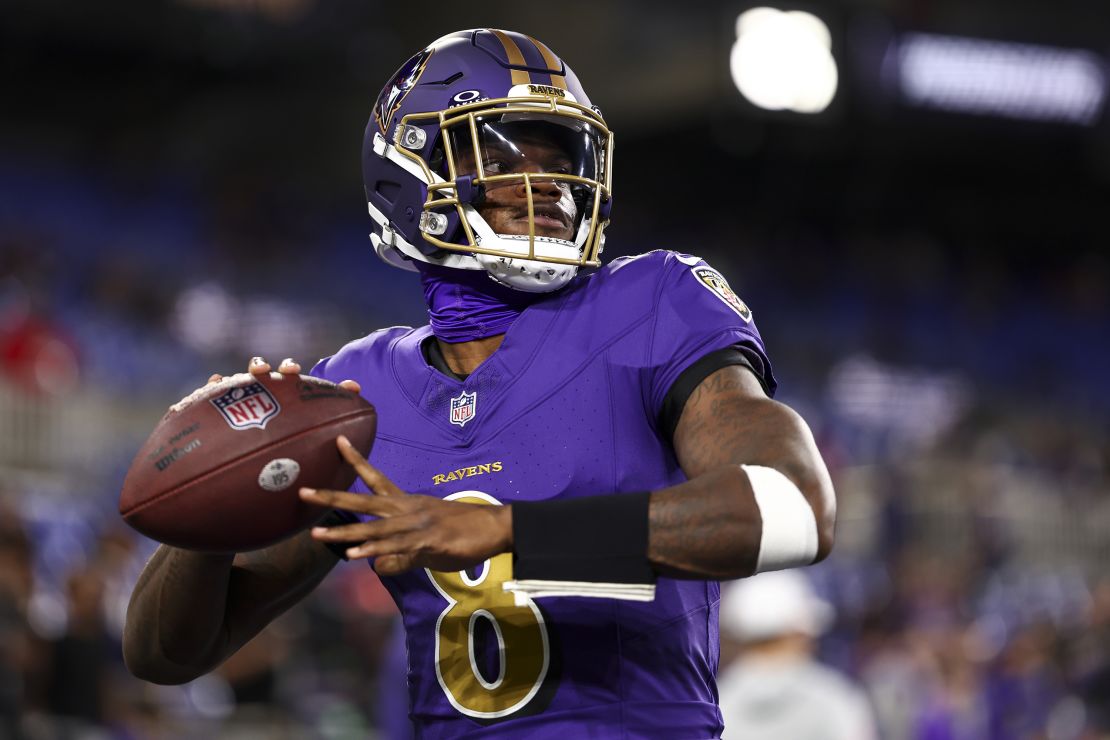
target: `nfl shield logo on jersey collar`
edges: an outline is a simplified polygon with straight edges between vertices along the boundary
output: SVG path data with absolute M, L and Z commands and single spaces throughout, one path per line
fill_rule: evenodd
M 476 392 L 468 393 L 464 391 L 458 396 L 450 399 L 449 412 L 449 417 L 450 423 L 462 427 L 468 422 L 474 418 L 476 413 Z

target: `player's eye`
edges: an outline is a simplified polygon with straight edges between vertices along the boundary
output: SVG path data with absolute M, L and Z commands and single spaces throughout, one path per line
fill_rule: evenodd
M 511 171 L 507 161 L 496 159 L 492 160 L 488 160 L 483 163 L 483 170 L 486 175 L 494 175 L 505 174 Z

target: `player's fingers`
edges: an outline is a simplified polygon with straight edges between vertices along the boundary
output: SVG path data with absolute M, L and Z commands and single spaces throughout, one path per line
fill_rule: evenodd
M 341 381 L 338 385 L 342 388 L 349 391 L 356 393 L 360 393 L 361 389 L 360 384 L 356 381 L 348 379 Z
M 402 532 L 410 531 L 414 524 L 412 517 L 398 516 L 376 520 L 371 522 L 357 523 L 327 527 L 313 527 L 310 535 L 315 539 L 327 542 L 354 542 L 363 543 L 367 541 L 395 535 Z
M 212 384 L 220 382 L 223 378 L 223 376 L 219 374 L 213 374 L 208 378 L 207 384 Z
M 328 527 L 322 527 L 318 526 L 311 529 L 311 535 L 313 539 L 323 542 L 343 542 L 358 543 L 366 541 L 368 537 L 362 533 L 362 524 L 345 525 Z
M 368 541 L 351 547 L 345 551 L 348 559 L 359 559 L 368 557 L 397 556 L 403 556 L 411 560 L 416 557 L 415 551 L 420 547 L 422 533 L 416 532 L 403 532 L 386 538 Z
M 268 362 L 262 356 L 256 356 L 251 358 L 248 364 L 248 372 L 254 375 L 262 375 L 270 372 L 271 368 Z
M 337 446 L 344 459 L 353 466 L 360 477 L 374 493 L 383 496 L 404 495 L 386 476 L 369 463 L 344 435 L 340 435 L 337 439 Z
M 283 375 L 299 375 L 301 371 L 301 366 L 291 358 L 285 358 L 280 363 L 277 371 Z
M 390 516 L 400 512 L 398 505 L 399 501 L 398 497 L 381 497 L 369 495 L 301 487 L 299 491 L 300 498 L 309 503 L 323 507 L 338 508 L 352 512 L 372 514 L 378 516 Z

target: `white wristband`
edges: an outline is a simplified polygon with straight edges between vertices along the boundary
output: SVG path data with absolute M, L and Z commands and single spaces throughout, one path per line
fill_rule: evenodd
M 818 545 L 817 525 L 811 506 L 796 485 L 778 470 L 769 467 L 754 465 L 741 465 L 748 476 L 755 500 L 762 518 L 762 534 L 756 569 L 756 573 L 784 569 L 811 564 L 816 557 Z

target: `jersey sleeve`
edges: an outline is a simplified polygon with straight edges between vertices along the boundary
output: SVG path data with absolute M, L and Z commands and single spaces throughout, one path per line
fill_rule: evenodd
M 656 314 L 648 360 L 650 365 L 650 402 L 653 413 L 659 418 L 671 390 L 688 369 L 692 369 L 703 359 L 714 360 L 709 372 L 729 364 L 742 364 L 749 367 L 760 380 L 768 394 L 773 396 L 777 386 L 767 352 L 749 307 L 733 292 L 724 276 L 701 259 L 693 256 L 672 253 L 667 260 L 658 290 Z
M 312 368 L 307 374 L 311 376 L 337 383 L 348 378 L 344 377 L 337 377 L 337 368 L 332 366 L 339 364 L 334 354 L 323 358 L 316 362 Z

